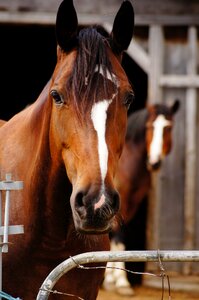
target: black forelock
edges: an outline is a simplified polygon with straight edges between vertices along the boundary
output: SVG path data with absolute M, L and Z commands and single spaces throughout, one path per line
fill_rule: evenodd
M 108 74 L 112 74 L 112 66 L 108 57 L 107 51 L 107 47 L 109 47 L 108 35 L 106 33 L 101 27 L 88 27 L 80 30 L 78 36 L 78 42 L 77 55 L 73 70 L 73 71 L 68 82 L 67 90 L 72 91 L 76 107 L 79 107 L 80 103 L 86 99 L 90 98 L 90 101 L 96 102 L 96 96 L 99 91 L 99 87 L 102 88 L 100 80 L 100 76 L 95 76 L 99 74 L 100 70 L 96 71 L 96 66 L 99 65 L 102 67 L 103 73 L 103 77 L 106 79 Z M 108 80 L 104 80 L 103 83 L 103 88 L 106 93 L 108 90 Z M 92 93 L 92 98 L 88 97 Z M 95 84 L 92 84 L 94 79 Z

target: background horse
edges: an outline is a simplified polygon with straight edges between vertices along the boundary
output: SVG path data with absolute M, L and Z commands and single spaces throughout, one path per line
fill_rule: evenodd
M 123 2 L 115 18 L 111 36 L 104 36 L 102 30 L 98 27 L 91 27 L 78 30 L 78 22 L 76 12 L 72 0 L 64 0 L 59 7 L 56 20 L 57 54 L 57 63 L 51 78 L 36 101 L 31 105 L 16 115 L 0 128 L 0 168 L 1 180 L 5 179 L 5 173 L 11 173 L 13 180 L 23 180 L 24 188 L 22 192 L 13 192 L 13 200 L 10 204 L 10 225 L 23 224 L 25 228 L 24 235 L 11 236 L 9 251 L 3 258 L 3 291 L 26 300 L 34 300 L 43 281 L 51 270 L 62 261 L 71 256 L 88 251 L 109 250 L 109 241 L 108 232 L 114 224 L 115 216 L 119 208 L 119 196 L 115 188 L 113 179 L 125 139 L 127 116 L 127 108 L 132 97 L 132 91 L 127 77 L 121 65 L 122 52 L 128 47 L 132 37 L 134 22 L 134 13 L 130 1 Z M 87 300 L 95 300 L 103 277 L 103 270 L 97 270 L 88 271 L 76 269 L 61 279 L 56 289 L 63 292 L 76 295 Z M 57 295 L 53 294 L 49 299 L 71 299 L 71 296 Z
M 123 225 L 120 225 L 114 229 L 111 235 L 111 250 L 125 250 L 124 239 L 125 241 L 125 227 L 134 217 L 142 201 L 149 191 L 151 184 L 151 173 L 158 170 L 160 168 L 162 160 L 171 150 L 172 144 L 172 139 L 173 117 L 179 107 L 179 102 L 177 99 L 171 107 L 163 104 L 156 104 L 135 112 L 131 114 L 128 120 L 128 125 L 125 144 L 119 163 L 119 166 L 116 177 L 116 185 L 121 197 L 121 204 L 120 213 L 123 221 Z M 107 268 L 105 279 L 103 284 L 106 289 L 115 289 L 118 293 L 131 295 L 133 294 L 133 290 L 130 285 L 126 273 L 120 270 Z M 125 268 L 124 263 L 109 263 L 108 265 L 111 267 Z

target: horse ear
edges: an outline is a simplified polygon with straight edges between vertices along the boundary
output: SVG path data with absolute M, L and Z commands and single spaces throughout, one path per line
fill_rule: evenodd
M 177 99 L 176 99 L 171 107 L 172 113 L 175 114 L 178 110 L 180 106 L 180 101 Z
M 131 2 L 126 0 L 125 2 L 124 0 L 115 18 L 111 35 L 112 40 L 111 41 L 112 50 L 117 54 L 121 54 L 123 51 L 127 49 L 131 41 L 133 35 L 134 23 L 134 10 L 132 5 Z
M 77 34 L 78 22 L 76 11 L 73 4 L 73 0 L 63 0 L 59 7 L 57 14 L 56 23 L 56 36 L 58 45 L 60 46 L 62 50 L 66 51 L 66 52 L 71 50 L 75 46 L 77 42 L 77 37 L 76 39 Z

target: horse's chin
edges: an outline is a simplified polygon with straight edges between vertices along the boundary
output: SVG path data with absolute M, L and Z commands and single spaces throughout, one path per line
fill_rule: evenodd
M 104 224 L 97 225 L 94 223 L 91 224 L 89 221 L 83 220 L 78 220 L 78 222 L 73 222 L 75 223 L 75 227 L 76 231 L 82 234 L 93 235 L 93 234 L 96 235 L 105 234 L 109 233 L 112 229 L 112 223 L 110 220 L 108 223 Z
M 100 229 L 90 229 L 80 228 L 76 228 L 77 232 L 78 232 L 85 235 L 98 235 L 107 234 L 109 233 L 111 229 L 110 228 L 102 229 L 98 230 Z

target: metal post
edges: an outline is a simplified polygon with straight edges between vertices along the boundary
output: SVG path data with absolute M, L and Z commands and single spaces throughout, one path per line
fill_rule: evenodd
M 8 236 L 11 234 L 20 234 L 24 233 L 24 230 L 23 225 L 17 225 L 9 226 L 9 218 L 10 198 L 10 191 L 13 190 L 19 190 L 23 188 L 23 182 L 21 181 L 12 181 L 11 176 L 11 174 L 6 174 L 6 180 L 4 181 L 0 181 L 0 291 L 2 291 L 2 253 L 7 253 L 8 251 Z M 4 226 L 2 226 L 2 190 L 6 191 L 5 192 L 5 203 L 4 222 Z M 1 296 L 0 299 L 1 300 Z
M 2 245 L 1 247 L 2 243 L 2 237 L 0 234 L 0 291 L 2 291 Z M 0 228 L 2 225 L 2 192 L 0 189 Z M 0 296 L 0 300 L 2 299 Z
M 10 199 L 10 191 L 8 190 L 6 191 L 5 204 L 4 221 L 4 227 L 3 242 L 2 251 L 3 253 L 7 253 L 8 251 L 8 233 L 9 219 L 9 215 Z

